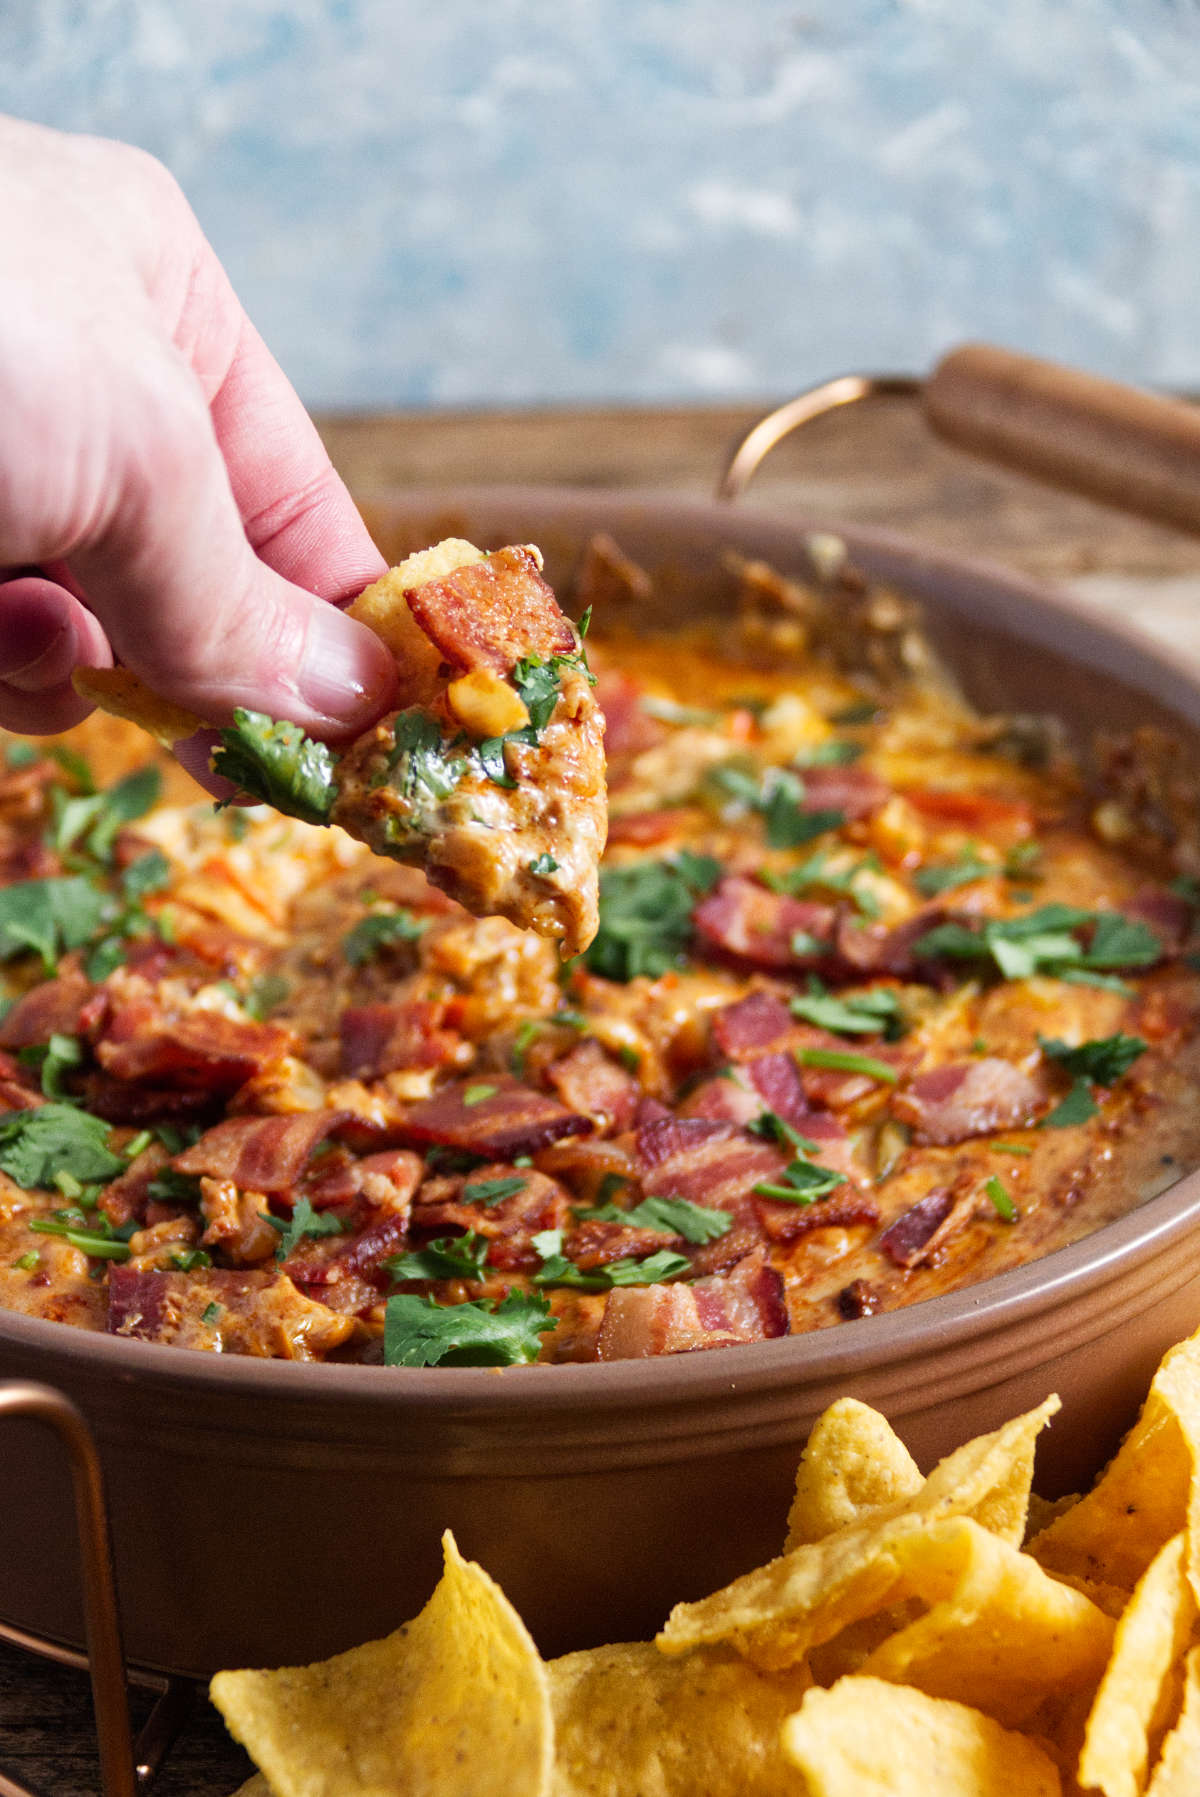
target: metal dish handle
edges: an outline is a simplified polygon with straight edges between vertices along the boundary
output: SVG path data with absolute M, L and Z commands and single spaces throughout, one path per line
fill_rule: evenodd
M 191 1680 L 128 1673 L 124 1663 L 108 1515 L 99 1453 L 87 1423 L 76 1406 L 57 1389 L 34 1381 L 0 1381 L 0 1418 L 25 1417 L 49 1428 L 63 1445 L 70 1467 L 75 1505 L 87 1647 L 86 1657 L 36 1638 L 8 1625 L 0 1625 L 0 1639 L 90 1673 L 103 1797 L 139 1797 L 148 1790 L 190 1712 L 195 1692 Z M 132 1741 L 126 1676 L 161 1693 L 135 1745 Z M 37 1797 L 33 1792 L 0 1772 L 0 1797 Z
M 1181 399 L 1151 393 L 1033 357 L 982 344 L 966 344 L 948 353 L 924 381 L 901 375 L 846 375 L 812 388 L 769 413 L 739 442 L 716 489 L 718 499 L 737 499 L 771 449 L 795 429 L 839 407 L 874 397 L 918 397 L 925 422 L 942 439 L 1023 473 L 1160 523 L 1200 533 L 1200 409 Z

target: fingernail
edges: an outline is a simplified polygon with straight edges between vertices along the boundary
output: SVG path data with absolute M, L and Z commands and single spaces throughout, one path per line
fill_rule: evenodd
M 364 626 L 340 613 L 333 605 L 323 603 L 313 608 L 302 663 L 296 675 L 297 691 L 305 703 L 335 726 L 364 729 L 384 708 L 396 684 L 395 661 L 382 643 Z

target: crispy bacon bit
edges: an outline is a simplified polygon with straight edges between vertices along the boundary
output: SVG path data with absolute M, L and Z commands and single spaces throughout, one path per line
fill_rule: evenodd
M 638 1129 L 636 1144 L 643 1171 L 643 1188 L 649 1195 L 682 1196 L 696 1203 L 737 1212 L 757 1181 L 777 1179 L 786 1163 L 778 1149 L 725 1123 L 672 1117 L 647 1124 Z
M 774 1338 L 789 1332 L 781 1278 L 760 1253 L 746 1256 L 731 1275 L 699 1281 L 694 1286 L 672 1285 L 617 1289 L 608 1294 L 597 1343 L 599 1360 L 629 1359 L 706 1349 Z
M 107 1328 L 109 1333 L 197 1349 L 254 1356 L 300 1360 L 320 1359 L 346 1340 L 356 1328 L 353 1318 L 339 1315 L 302 1294 L 284 1273 L 271 1270 L 229 1270 L 213 1268 L 189 1273 L 145 1271 L 117 1265 L 109 1270 Z
M 794 1059 L 785 1052 L 759 1056 L 748 1068 L 749 1076 L 767 1108 L 789 1123 L 807 1133 L 812 1108 L 806 1095 L 805 1082 Z
M 102 1068 L 117 1080 L 152 1081 L 161 1085 L 203 1089 L 208 1093 L 230 1093 L 259 1070 L 264 1063 L 296 1051 L 300 1045 L 293 1032 L 284 1026 L 232 1018 L 218 1012 L 197 1010 L 173 1018 L 151 999 L 136 999 L 114 1007 L 101 1026 L 94 1050 Z
M 442 1026 L 447 1007 L 442 1001 L 408 999 L 400 1001 L 384 1001 L 346 1008 L 339 1022 L 342 1072 L 353 1079 L 373 1079 L 391 1071 L 407 1068 L 425 1068 L 452 1065 L 463 1040 L 457 1033 Z
M 197 1142 L 172 1158 L 172 1166 L 181 1173 L 232 1180 L 237 1186 L 270 1193 L 289 1190 L 299 1178 L 316 1146 L 341 1125 L 350 1120 L 350 1112 L 330 1110 L 266 1117 L 235 1117 L 226 1119 L 204 1133 Z
M 653 846 L 684 834 L 696 815 L 693 809 L 685 807 L 673 808 L 609 816 L 608 840 L 610 845 L 621 844 L 642 847 Z
M 133 1220 L 144 1223 L 149 1199 L 148 1186 L 168 1163 L 167 1149 L 157 1142 L 152 1142 L 132 1162 L 126 1171 L 108 1185 L 98 1199 L 99 1207 L 112 1223 L 118 1226 Z
M 546 1070 L 546 1077 L 568 1109 L 589 1118 L 599 1134 L 607 1134 L 628 1128 L 632 1124 L 641 1095 L 641 1087 L 635 1076 L 611 1058 L 594 1038 L 587 1038 L 580 1041 Z
M 435 1236 L 451 1230 L 472 1230 L 489 1238 L 488 1263 L 506 1271 L 533 1271 L 541 1262 L 531 1243 L 534 1236 L 544 1231 L 562 1228 L 569 1218 L 570 1196 L 557 1180 L 535 1170 L 497 1163 L 463 1176 L 438 1177 L 427 1181 L 420 1189 L 412 1213 L 412 1231 Z M 521 1179 L 520 1189 L 490 1204 L 465 1197 L 464 1188 L 505 1178 Z
M 743 1126 L 762 1113 L 763 1105 L 760 1096 L 729 1069 L 729 1075 L 718 1075 L 704 1080 L 692 1090 L 679 1107 L 679 1116 L 686 1118 L 700 1118 Z
M 1165 954 L 1172 955 L 1180 953 L 1191 934 L 1195 917 L 1194 908 L 1180 895 L 1155 886 L 1139 889 L 1121 908 L 1125 915 L 1148 926 L 1158 938 Z
M 412 617 L 452 667 L 468 671 L 484 667 L 506 675 L 520 658 L 533 653 L 543 657 L 572 653 L 576 646 L 574 631 L 560 610 L 553 592 L 541 576 L 538 559 L 525 547 L 506 547 L 482 560 L 405 592 Z
M 1031 1121 L 1046 1093 L 1039 1082 L 1012 1063 L 998 1057 L 984 1057 L 974 1061 L 945 1065 L 917 1075 L 904 1090 L 892 1096 L 892 1115 L 913 1127 L 913 1139 L 920 1144 L 953 1144 L 1006 1127 L 1021 1126 Z
M 772 993 L 759 990 L 716 1012 L 713 1018 L 713 1035 L 725 1055 L 736 1061 L 753 1060 L 763 1055 L 776 1053 L 795 1040 L 797 1025 L 785 1003 Z
M 580 1269 L 586 1271 L 626 1258 L 642 1259 L 663 1249 L 679 1249 L 683 1244 L 683 1238 L 672 1232 L 637 1227 L 616 1222 L 592 1219 L 584 1222 L 571 1232 L 564 1245 L 564 1254 Z
M 451 1081 L 428 1098 L 409 1107 L 402 1128 L 414 1145 L 437 1144 L 500 1159 L 533 1152 L 563 1137 L 586 1133 L 592 1128 L 587 1118 L 573 1113 L 547 1095 L 525 1085 L 504 1073 L 481 1075 L 473 1081 Z
M 847 821 L 857 821 L 871 815 L 885 804 L 891 795 L 890 789 L 884 780 L 871 770 L 858 764 L 806 768 L 803 773 L 804 793 L 800 808 L 805 812 L 839 811 Z
M 358 1217 L 352 1218 L 352 1234 L 302 1239 L 283 1264 L 283 1270 L 299 1284 L 306 1286 L 331 1287 L 347 1280 L 386 1283 L 388 1276 L 382 1268 L 382 1262 L 403 1249 L 408 1233 L 408 1218 L 399 1212 L 370 1215 L 368 1221 Z M 373 1289 L 372 1296 L 377 1299 L 378 1291 Z
M 922 1257 L 935 1233 L 949 1215 L 954 1205 L 952 1190 L 944 1189 L 929 1193 L 893 1222 L 880 1238 L 878 1244 L 880 1251 L 898 1267 L 908 1268 L 914 1266 Z
M 767 970 L 807 968 L 823 964 L 835 929 L 836 913 L 832 906 L 807 902 L 771 892 L 746 878 L 727 875 L 693 912 L 693 925 L 700 939 L 723 954 L 755 967 Z M 809 940 L 822 946 L 810 952 L 806 945 Z
M 955 788 L 906 790 L 903 795 L 910 805 L 936 823 L 960 826 L 967 829 L 1010 831 L 1015 838 L 1032 835 L 1035 822 L 1032 806 L 1026 801 Z
M 93 990 L 80 973 L 67 973 L 33 987 L 17 1000 L 0 1025 L 0 1047 L 12 1049 L 47 1043 L 52 1034 L 75 1035 L 79 1033 L 81 1013 Z
M 659 743 L 668 734 L 665 726 L 648 715 L 641 707 L 642 687 L 630 677 L 613 670 L 600 670 L 594 695 L 606 722 L 605 734 L 606 748 L 610 758 L 632 756 Z
M 848 1228 L 853 1226 L 878 1224 L 880 1215 L 878 1205 L 865 1191 L 848 1184 L 826 1197 L 806 1206 L 796 1205 L 765 1198 L 758 1198 L 757 1207 L 764 1231 L 772 1242 L 790 1242 L 816 1229 L 828 1227 Z
M 878 1313 L 882 1308 L 882 1302 L 877 1292 L 864 1279 L 855 1279 L 838 1294 L 836 1302 L 839 1313 L 844 1320 L 855 1320 Z

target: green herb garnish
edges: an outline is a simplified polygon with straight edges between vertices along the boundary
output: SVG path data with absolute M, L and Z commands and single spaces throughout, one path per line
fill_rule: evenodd
M 274 720 L 259 712 L 236 708 L 233 725 L 220 731 L 220 743 L 211 756 L 213 771 L 229 780 L 240 793 L 263 800 L 288 815 L 316 824 L 327 823 L 338 791 L 334 775 L 336 759 L 328 746 L 308 736 L 298 725 L 286 720 Z
M 524 1176 L 514 1175 L 488 1180 L 465 1183 L 462 1189 L 462 1199 L 468 1203 L 478 1203 L 490 1207 L 518 1194 L 526 1188 L 528 1181 Z
M 1046 1055 L 1058 1063 L 1072 1076 L 1105 1087 L 1112 1085 L 1123 1076 L 1149 1045 L 1140 1037 L 1118 1033 L 1108 1037 L 1089 1040 L 1074 1047 L 1060 1040 L 1038 1037 L 1039 1044 Z
M 547 852 L 543 852 L 528 863 L 528 870 L 530 874 L 537 876 L 547 876 L 559 870 L 559 863 Z
M 1005 1222 L 1014 1223 L 1018 1217 L 1018 1211 L 1016 1205 L 999 1177 L 993 1175 L 985 1183 L 984 1189 L 996 1212 Z
M 582 1221 L 611 1221 L 634 1227 L 673 1233 L 694 1244 L 703 1244 L 722 1238 L 732 1226 L 733 1220 L 730 1212 L 696 1204 L 683 1198 L 650 1196 L 628 1210 L 611 1203 L 601 1203 L 592 1207 L 575 1207 L 574 1214 Z
M 953 862 L 941 864 L 929 864 L 918 869 L 913 876 L 915 886 L 924 897 L 932 897 L 982 878 L 993 876 L 999 871 L 995 866 L 981 859 L 972 847 L 966 846 Z
M 808 995 L 795 995 L 789 1002 L 789 1008 L 798 1018 L 836 1034 L 883 1034 L 886 1040 L 897 1040 L 903 1034 L 904 1024 L 897 993 L 892 988 L 878 988 L 857 995 L 839 996 L 828 993 L 818 980 L 810 980 Z
M 476 1280 L 483 1276 L 488 1248 L 488 1238 L 471 1230 L 461 1236 L 435 1239 L 418 1251 L 402 1253 L 384 1260 L 382 1264 L 396 1281 L 458 1279 Z
M 1040 1127 L 1053 1128 L 1067 1127 L 1085 1122 L 1098 1114 L 1098 1107 L 1091 1095 L 1088 1082 L 1081 1078 L 1075 1081 L 1071 1089 L 1063 1099 L 1042 1121 Z
M 850 1052 L 813 1047 L 797 1049 L 796 1058 L 800 1065 L 858 1074 L 876 1081 L 895 1085 L 900 1077 L 894 1067 L 875 1058 Z
M 418 939 L 428 927 L 428 921 L 403 908 L 394 911 L 372 913 L 360 919 L 344 937 L 342 943 L 342 952 L 348 963 L 357 967 L 379 956 L 384 949 L 398 943 L 409 943 Z
M 58 1170 L 65 1168 L 82 1182 L 109 1181 L 125 1170 L 126 1162 L 109 1148 L 110 1125 L 71 1104 L 52 1102 L 34 1109 L 0 1115 L 0 1168 L 24 1189 L 48 1188 Z
M 557 1320 L 550 1315 L 549 1302 L 539 1294 L 512 1291 L 498 1305 L 486 1299 L 442 1307 L 426 1296 L 399 1294 L 386 1301 L 383 1359 L 388 1366 L 468 1365 L 501 1366 L 534 1362 L 538 1358 L 541 1334 L 557 1327 Z
M 281 1239 L 275 1250 L 275 1259 L 280 1262 L 286 1261 L 295 1250 L 301 1240 L 307 1237 L 326 1237 L 347 1233 L 349 1226 L 331 1212 L 316 1212 L 307 1196 L 301 1196 L 296 1201 L 290 1219 L 284 1220 L 267 1213 L 260 1213 L 263 1219 L 280 1234 Z
M 921 956 L 982 961 L 991 960 L 1006 979 L 1023 979 L 1042 973 L 1071 977 L 1077 968 L 1088 972 L 1110 968 L 1150 965 L 1161 958 L 1161 947 L 1153 932 L 1143 925 L 1114 913 L 1095 913 L 1055 902 L 1019 918 L 987 919 L 979 930 L 953 921 L 937 926 L 915 942 L 912 952 Z M 1083 926 L 1092 926 L 1092 938 L 1086 950 L 1073 932 Z
M 462 1102 L 464 1106 L 470 1108 L 480 1105 L 495 1096 L 499 1090 L 496 1085 L 484 1083 L 480 1083 L 467 1086 L 462 1094 Z
M 698 899 L 712 890 L 721 874 L 720 864 L 713 858 L 682 851 L 670 860 L 603 869 L 600 878 L 600 926 L 596 937 L 581 959 L 593 972 L 623 983 L 640 976 L 656 978 L 680 964 L 691 939 L 691 914 Z

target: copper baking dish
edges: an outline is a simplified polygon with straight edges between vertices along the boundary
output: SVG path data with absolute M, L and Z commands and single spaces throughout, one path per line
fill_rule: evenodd
M 1161 1352 L 1200 1320 L 1200 1172 L 1087 1239 L 983 1285 L 813 1335 L 652 1361 L 495 1370 L 407 1370 L 226 1359 L 110 1338 L 0 1312 L 0 1375 L 43 1380 L 72 1396 L 96 1432 L 107 1476 L 127 1652 L 133 1663 L 204 1676 L 219 1666 L 312 1660 L 392 1628 L 421 1605 L 435 1581 L 444 1527 L 502 1583 L 547 1652 L 651 1633 L 674 1600 L 699 1594 L 778 1551 L 797 1457 L 812 1420 L 835 1395 L 853 1393 L 885 1411 L 923 1464 L 1056 1389 L 1065 1401 L 1041 1460 L 1040 1484 L 1050 1493 L 1076 1487 L 1104 1458 L 1131 1417 Z M 1083 743 L 1093 728 L 1160 722 L 1200 754 L 1200 665 L 1191 666 L 1031 581 L 879 534 L 841 530 L 861 568 L 924 600 L 933 638 L 984 708 L 1057 712 Z M 564 582 L 587 535 L 602 528 L 658 577 L 648 626 L 696 616 L 720 602 L 719 558 L 729 547 L 798 572 L 810 523 L 655 497 L 495 488 L 379 500 L 367 509 L 389 557 L 453 531 L 483 543 L 538 540 L 553 580 Z M 0 1434 L 0 1621 L 66 1643 L 83 1641 L 69 1486 L 57 1446 L 29 1421 L 15 1420 Z

